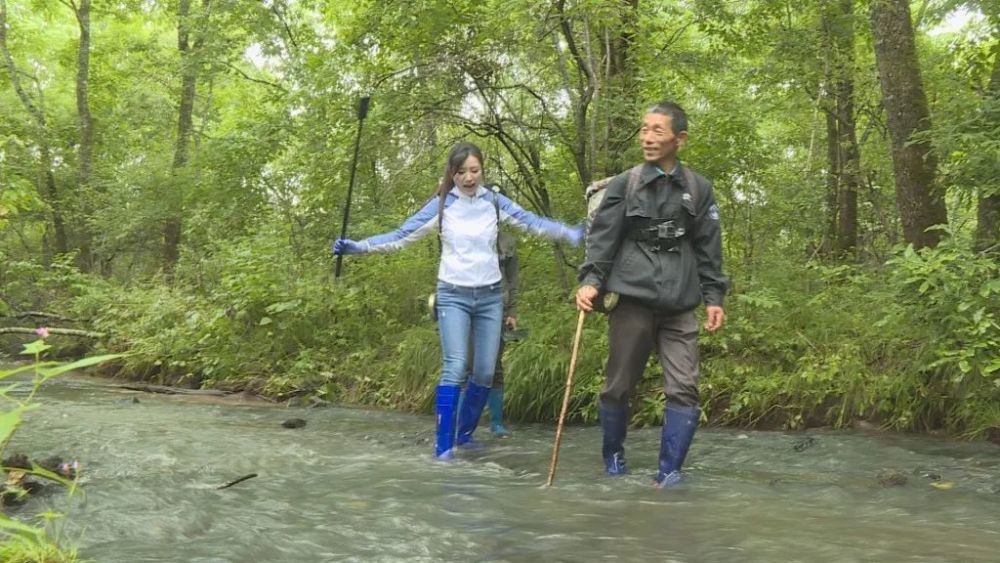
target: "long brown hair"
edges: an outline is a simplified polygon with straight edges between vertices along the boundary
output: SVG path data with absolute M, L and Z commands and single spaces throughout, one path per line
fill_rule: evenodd
M 450 151 L 447 160 L 445 172 L 437 189 L 437 193 L 439 200 L 439 231 L 440 231 L 445 200 L 454 183 L 454 177 L 469 156 L 475 156 L 482 167 L 484 160 L 481 150 L 474 144 L 466 142 L 462 142 L 455 145 Z

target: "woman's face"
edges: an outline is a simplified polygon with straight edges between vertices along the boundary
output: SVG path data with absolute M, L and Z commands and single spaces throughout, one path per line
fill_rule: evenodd
M 470 154 L 460 166 L 453 177 L 455 185 L 468 194 L 473 194 L 482 181 L 482 170 L 481 163 L 476 156 Z

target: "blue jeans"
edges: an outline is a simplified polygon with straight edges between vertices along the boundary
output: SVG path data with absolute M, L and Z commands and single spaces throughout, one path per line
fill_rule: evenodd
M 501 283 L 478 287 L 465 287 L 438 281 L 436 302 L 443 360 L 440 385 L 463 385 L 465 378 L 471 330 L 472 335 L 473 357 L 471 380 L 482 387 L 491 387 L 501 337 L 503 305 Z

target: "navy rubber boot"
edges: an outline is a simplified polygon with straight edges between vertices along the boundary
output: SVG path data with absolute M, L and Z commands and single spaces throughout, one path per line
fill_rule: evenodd
M 602 455 L 605 466 L 605 471 L 608 475 L 617 476 L 624 475 L 628 473 L 624 454 L 623 444 L 627 434 L 628 418 L 627 410 L 623 408 L 608 408 L 599 406 L 599 415 L 603 433 Z
M 661 447 L 659 457 L 659 469 L 654 479 L 654 486 L 661 488 L 668 488 L 679 484 L 682 479 L 681 469 L 696 430 L 700 415 L 700 409 L 696 406 L 673 406 L 667 405 L 664 415 L 664 423 L 661 438 Z
M 456 385 L 437 385 L 436 390 L 436 407 L 437 421 L 435 457 L 441 460 L 447 460 L 452 458 L 455 439 L 456 423 L 456 415 L 460 392 L 460 387 Z
M 487 406 L 490 412 L 490 428 L 493 434 L 499 438 L 506 438 L 510 436 L 510 432 L 506 428 L 503 423 L 503 401 L 504 395 L 502 386 L 494 386 L 490 392 L 487 401 Z
M 458 415 L 458 424 L 456 440 L 456 446 L 467 448 L 476 448 L 481 446 L 471 438 L 477 426 L 490 392 L 490 388 L 481 386 L 469 380 L 467 385 Z

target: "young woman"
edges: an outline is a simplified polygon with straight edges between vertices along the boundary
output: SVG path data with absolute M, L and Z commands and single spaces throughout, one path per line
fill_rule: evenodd
M 439 459 L 450 459 L 454 454 L 454 447 L 475 447 L 472 436 L 489 395 L 501 337 L 503 308 L 501 274 L 497 249 L 499 222 L 508 223 L 527 232 L 579 246 L 583 237 L 583 228 L 569 226 L 528 212 L 504 196 L 483 187 L 483 157 L 479 148 L 472 143 L 460 143 L 450 150 L 445 173 L 435 195 L 421 210 L 407 219 L 398 230 L 359 241 L 338 238 L 333 244 L 334 255 L 395 251 L 435 230 L 440 229 L 441 250 L 436 297 L 436 302 L 443 361 L 441 377 L 436 390 L 437 430 L 435 456 Z M 471 376 L 461 408 L 457 413 L 461 387 L 465 378 L 470 331 L 472 336 L 473 363 Z

